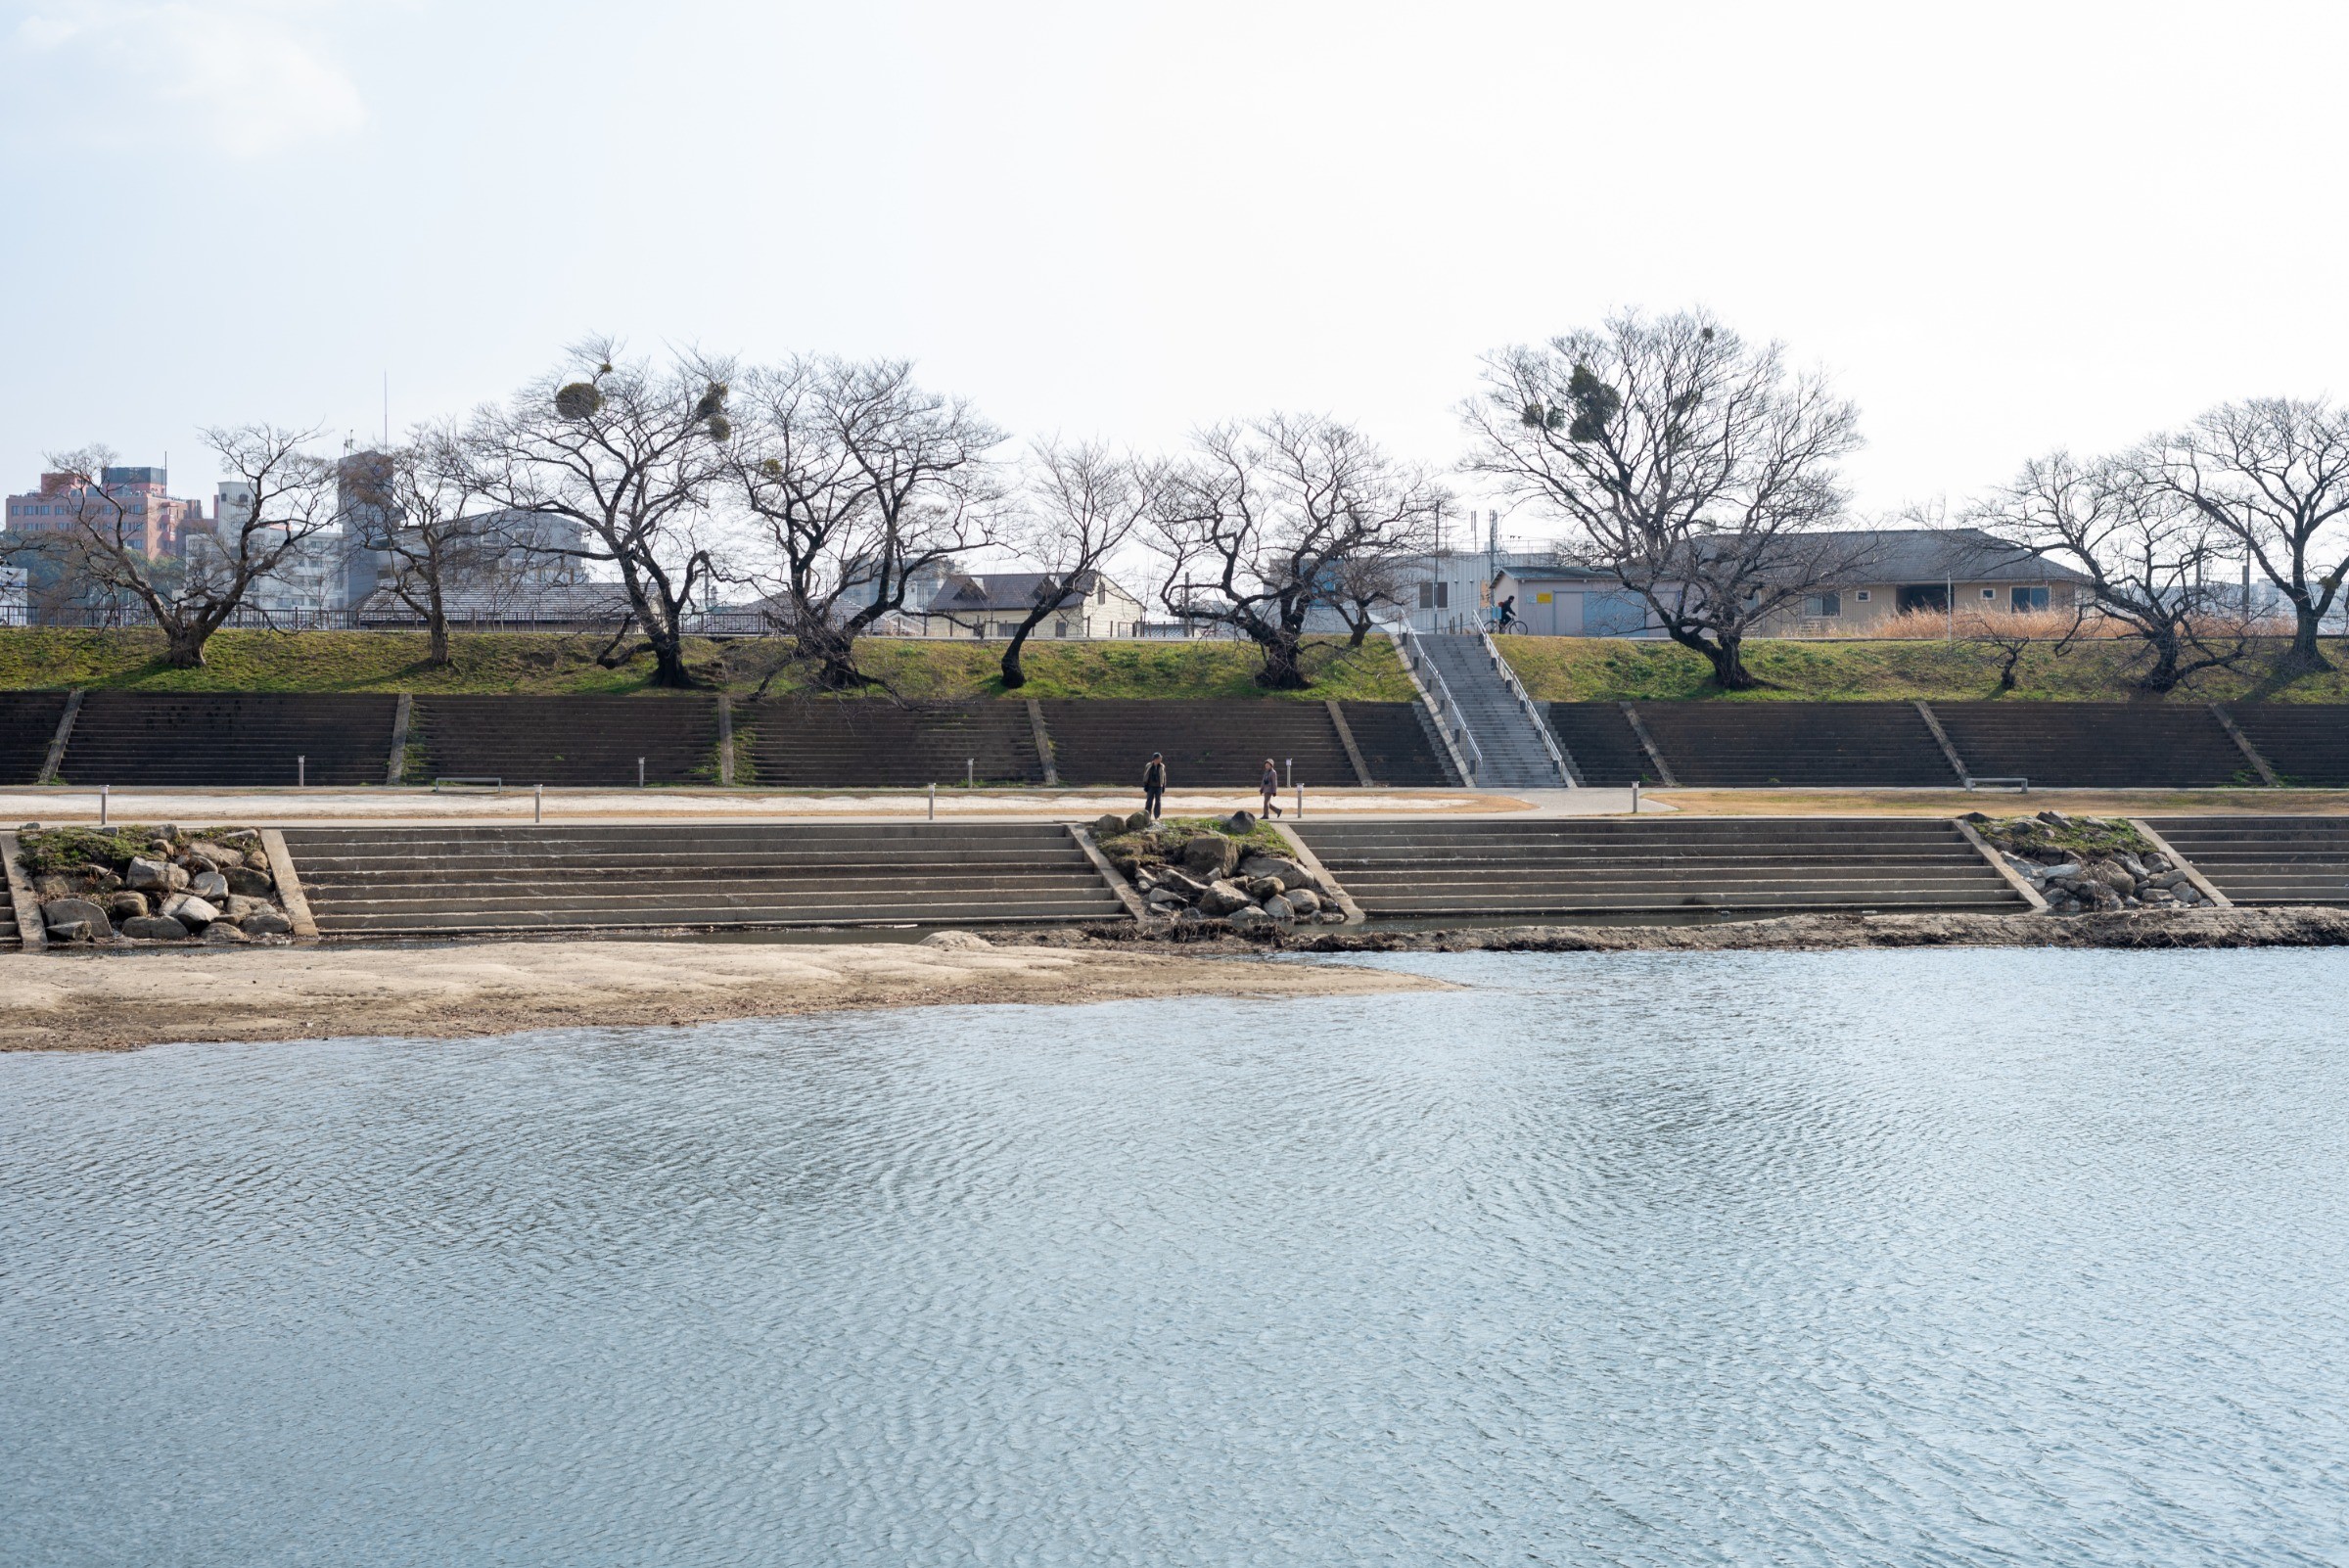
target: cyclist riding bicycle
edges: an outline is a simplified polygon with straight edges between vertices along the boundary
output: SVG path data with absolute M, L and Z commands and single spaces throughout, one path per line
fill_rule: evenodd
M 1515 595 L 1510 595 L 1501 599 L 1495 610 L 1496 620 L 1495 631 L 1501 632 L 1523 627 L 1525 623 L 1515 613 Z

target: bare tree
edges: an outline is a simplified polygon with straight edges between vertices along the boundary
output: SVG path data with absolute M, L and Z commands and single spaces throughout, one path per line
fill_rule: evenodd
M 1384 551 L 1356 557 L 1341 564 L 1332 575 L 1332 606 L 1349 629 L 1349 649 L 1359 649 L 1375 627 L 1380 611 L 1407 609 L 1407 593 L 1410 586 L 1407 559 L 1398 553 Z
M 596 337 L 574 347 L 565 365 L 526 387 L 508 405 L 479 410 L 463 435 L 464 487 L 501 511 L 572 520 L 585 531 L 581 546 L 545 546 L 558 555 L 616 566 L 629 613 L 604 662 L 616 665 L 631 655 L 618 652 L 631 626 L 640 629 L 656 661 L 654 683 L 676 688 L 699 684 L 685 663 L 685 622 L 696 596 L 714 576 L 707 514 L 733 435 L 727 412 L 729 366 L 721 360 L 683 356 L 665 366 L 622 358 L 617 341 Z
M 1005 438 L 965 401 L 923 391 L 914 384 L 908 362 L 803 358 L 748 376 L 746 428 L 727 455 L 733 492 L 763 534 L 763 561 L 743 578 L 763 589 L 767 624 L 793 641 L 793 660 L 815 665 L 820 686 L 838 691 L 875 684 L 855 664 L 855 640 L 884 619 L 904 610 L 910 585 L 942 564 L 992 541 L 998 496 L 990 454 Z
M 2294 638 L 2280 664 L 2280 673 L 2300 674 L 2331 668 L 2319 649 L 2318 632 L 2349 571 L 2349 543 L 2338 525 L 2349 510 L 2349 415 L 2326 401 L 2272 398 L 2221 405 L 2153 444 L 2145 462 L 2146 472 L 2234 541 L 2294 609 Z
M 428 669 L 449 664 L 447 596 L 453 588 L 480 578 L 513 548 L 496 520 L 474 514 L 470 471 L 459 431 L 448 425 L 418 426 L 404 449 L 345 461 L 346 525 L 364 545 L 387 556 L 390 569 L 380 588 L 424 621 L 429 637 Z
M 1866 540 L 1823 530 L 1845 512 L 1836 462 L 1859 445 L 1856 410 L 1819 375 L 1789 372 L 1780 345 L 1753 347 L 1701 312 L 1651 319 L 1626 312 L 1601 326 L 1487 356 L 1484 392 L 1463 409 L 1474 446 L 1466 467 L 1559 514 L 1577 533 L 1563 553 L 1638 596 L 1669 637 L 1708 659 L 1719 687 L 1736 691 L 1761 684 L 1743 665 L 1743 643 L 1758 625 L 1819 590 L 1848 583 L 1866 565 Z
M 2018 478 L 1970 509 L 1971 524 L 2030 556 L 2054 560 L 2087 576 L 2093 607 L 2101 615 L 2124 624 L 2143 643 L 2150 664 L 2137 683 L 2148 692 L 2165 693 L 2197 671 L 2234 666 L 2249 649 L 2247 622 L 2226 612 L 2208 582 L 2225 531 L 2161 477 L 2159 464 L 2140 458 L 2111 458 L 2083 463 L 2060 451 L 2027 463 Z M 2001 689 L 2010 689 L 2013 656 Z
M 1408 557 L 1427 553 L 1445 492 L 1424 471 L 1395 462 L 1356 429 L 1328 417 L 1276 414 L 1249 424 L 1217 426 L 1198 435 L 1196 456 L 1170 471 L 1153 520 L 1152 544 L 1166 563 L 1160 596 L 1168 611 L 1189 622 L 1225 625 L 1255 643 L 1261 659 L 1258 683 L 1272 690 L 1302 689 L 1310 683 L 1302 662 L 1304 636 L 1313 612 L 1341 604 L 1348 573 L 1392 570 Z
M 50 456 L 48 465 L 63 478 L 60 504 L 69 507 L 65 527 L 19 543 L 14 551 L 43 561 L 59 579 L 87 585 L 114 603 L 143 606 L 165 636 L 165 665 L 177 669 L 202 668 L 208 639 L 243 607 L 256 582 L 276 573 L 337 520 L 332 466 L 304 449 L 319 434 L 257 424 L 204 431 L 232 496 L 212 529 L 184 531 L 178 559 L 153 553 L 150 526 L 122 493 L 103 481 L 113 454 L 101 446 Z
M 1013 631 L 1000 661 L 1002 685 L 1015 690 L 1026 683 L 1021 658 L 1025 643 L 1044 621 L 1095 589 L 1109 561 L 1125 548 L 1158 508 L 1167 484 L 1166 465 L 1108 450 L 1098 443 L 1062 444 L 1046 440 L 1036 444 L 1025 489 L 1026 507 L 1013 522 L 1013 542 L 1044 571 L 1033 603 Z

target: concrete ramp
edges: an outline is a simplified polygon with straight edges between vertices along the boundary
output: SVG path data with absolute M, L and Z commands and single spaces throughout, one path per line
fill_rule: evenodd
M 1947 819 L 1764 818 L 1622 820 L 1527 819 L 1316 823 L 1296 830 L 1369 916 L 1378 917 L 1506 917 L 1690 911 L 1783 912 L 1848 909 L 2021 912 L 2026 902 Z
M 931 924 L 981 925 L 1123 919 L 1125 909 L 1069 831 L 1058 824 L 859 824 L 289 828 L 284 833 L 322 936 L 411 936 L 507 932 Z

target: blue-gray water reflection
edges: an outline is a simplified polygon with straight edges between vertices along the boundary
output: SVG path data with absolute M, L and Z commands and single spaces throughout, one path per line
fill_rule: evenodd
M 2336 1024 L 2349 959 L 2329 953 L 1935 953 L 1412 958 L 1473 992 L 1364 1000 L 964 1009 L 465 1043 L 357 1042 L 0 1059 L 0 1562 L 189 1564 L 2338 1563 L 2349 1558 L 2349 1054 Z

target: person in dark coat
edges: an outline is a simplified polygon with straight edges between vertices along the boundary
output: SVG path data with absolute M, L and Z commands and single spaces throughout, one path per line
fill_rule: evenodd
M 1145 766 L 1142 777 L 1146 811 L 1155 820 L 1161 816 L 1163 798 L 1167 780 L 1167 770 L 1162 754 L 1154 752 Z
M 1260 815 L 1277 817 L 1282 813 L 1275 798 L 1280 787 L 1279 774 L 1272 759 L 1267 758 L 1259 784 L 1264 808 Z

